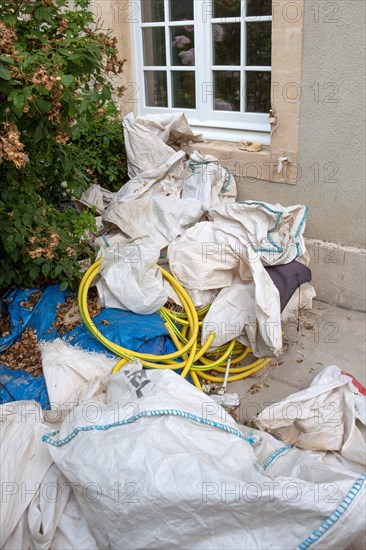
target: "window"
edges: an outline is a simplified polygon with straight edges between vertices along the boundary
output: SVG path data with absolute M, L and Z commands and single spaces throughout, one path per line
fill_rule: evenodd
M 202 129 L 207 137 L 210 130 L 213 138 L 219 128 L 221 133 L 246 130 L 255 133 L 269 132 L 268 112 L 271 106 L 271 58 L 272 12 L 271 0 L 141 0 L 138 32 L 133 32 L 137 69 L 137 79 L 141 95 L 139 108 L 140 114 L 147 114 L 185 111 L 192 126 Z

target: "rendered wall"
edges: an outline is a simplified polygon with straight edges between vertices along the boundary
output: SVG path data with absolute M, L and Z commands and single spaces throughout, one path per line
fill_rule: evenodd
M 345 245 L 363 248 L 365 244 L 365 92 L 365 3 L 361 0 L 339 0 L 332 2 L 305 2 L 305 20 L 301 92 L 300 143 L 298 162 L 302 174 L 295 186 L 244 178 L 239 179 L 239 198 L 279 202 L 284 205 L 306 203 L 310 209 L 306 231 L 308 237 Z

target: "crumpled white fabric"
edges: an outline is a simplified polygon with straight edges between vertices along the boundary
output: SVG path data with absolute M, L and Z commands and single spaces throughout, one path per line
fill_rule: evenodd
M 260 429 L 268 429 L 274 432 L 287 444 L 310 450 L 326 450 L 337 451 L 346 459 L 366 466 L 366 453 L 365 430 L 361 430 L 358 422 L 366 427 L 366 390 L 350 375 L 342 371 L 336 366 L 329 366 L 316 376 L 308 388 L 292 395 L 278 403 L 267 407 L 259 416 L 256 422 Z
M 105 210 L 111 201 L 115 194 L 115 193 L 102 187 L 98 184 L 92 184 L 83 194 L 80 200 L 75 203 L 87 206 L 95 206 L 96 210 L 98 214 L 102 214 Z
M 134 200 L 144 195 L 170 195 L 179 196 L 183 187 L 182 176 L 184 165 L 185 153 L 182 151 L 176 151 L 172 150 L 171 156 L 164 162 L 158 157 L 155 159 L 156 167 L 139 173 L 123 185 L 119 191 L 115 194 L 111 202 L 109 212 L 115 207 L 129 201 Z
M 18 401 L 0 405 L 0 441 L 1 457 L 0 480 L 1 484 L 0 547 L 12 550 L 19 550 L 19 548 L 61 550 L 87 548 L 92 550 L 97 548 L 95 541 L 75 499 L 71 485 L 54 463 L 47 447 L 41 439 L 51 429 L 45 424 L 43 412 L 37 402 L 29 401 Z
M 71 408 L 71 404 L 69 400 L 72 394 L 74 404 L 78 403 L 85 388 L 85 384 L 94 378 L 110 374 L 117 361 L 117 358 L 109 357 L 102 353 L 88 352 L 71 345 L 60 338 L 50 342 L 46 341 L 41 342 L 40 346 L 42 361 L 42 368 L 52 409 L 58 410 L 63 407 Z
M 117 374 L 111 376 L 104 403 L 99 403 L 99 413 L 93 421 L 85 416 L 85 403 L 80 405 L 63 422 L 58 433 L 51 433 L 47 439 L 50 454 L 67 479 L 75 485 L 75 496 L 100 548 L 155 548 L 157 540 L 161 549 L 181 548 L 246 549 L 279 548 L 283 549 L 306 548 L 346 548 L 362 539 L 365 476 L 324 462 L 324 454 L 286 447 L 271 435 L 236 424 L 224 409 L 175 373 L 167 370 L 147 370 L 131 364 Z M 83 498 L 82 487 L 89 485 L 88 499 Z
M 302 255 L 306 259 L 303 235 L 307 207 L 299 205 L 288 208 L 255 201 L 247 201 L 239 203 L 224 203 L 209 210 L 209 217 L 212 221 L 198 223 L 173 242 L 168 248 L 169 265 L 173 274 L 185 288 L 205 290 L 223 288 L 215 300 L 204 320 L 202 336 L 203 345 L 211 331 L 206 328 L 216 323 L 219 328 L 212 346 L 217 347 L 241 335 L 247 344 L 250 340 L 255 355 L 260 356 L 280 353 L 282 346 L 281 316 L 279 293 L 263 266 L 287 263 Z M 239 322 L 236 316 L 234 302 L 240 303 Z M 244 329 L 248 324 L 249 334 Z M 232 319 L 236 328 L 233 332 Z M 256 337 L 259 331 L 260 341 Z
M 197 222 L 201 217 L 203 213 L 200 202 L 194 198 L 181 199 L 175 196 L 153 195 L 154 196 L 145 195 L 129 202 L 115 203 L 114 201 L 106 211 L 103 217 L 104 220 L 117 226 L 124 234 L 133 239 L 137 239 L 143 237 L 147 238 L 159 248 L 159 252 L 174 240 L 177 236 L 182 234 L 186 228 Z
M 96 284 L 102 307 L 118 308 L 131 311 L 140 314 L 147 314 L 154 313 L 166 303 L 168 296 L 163 284 L 163 279 L 160 268 L 156 265 L 160 254 L 160 249 L 149 237 L 132 240 L 123 240 L 112 247 L 101 248 L 98 255 L 103 255 L 103 262 L 99 278 Z
M 182 141 L 200 141 L 202 136 L 195 136 L 190 127 L 183 112 L 179 114 L 159 115 L 151 115 L 143 117 L 136 117 L 130 113 L 123 118 L 125 144 L 128 162 L 128 174 L 131 179 L 144 172 L 150 171 L 167 162 L 175 151 L 170 146 L 166 144 L 170 138 L 175 140 L 179 139 Z M 180 151 L 180 155 L 183 157 L 184 153 Z
M 315 289 L 311 284 L 307 283 L 303 283 L 295 292 L 290 299 L 288 303 L 281 313 L 281 320 L 286 321 L 298 317 L 299 313 L 298 314 L 299 309 L 306 310 L 312 310 L 312 302 L 316 295 Z
M 255 357 L 262 357 L 269 354 L 269 349 L 268 340 L 266 343 L 259 329 L 255 305 L 255 291 L 254 282 L 244 284 L 238 276 L 231 285 L 222 289 L 214 300 L 208 312 L 205 317 L 202 327 L 202 344 L 205 343 L 208 337 L 212 331 L 216 333 L 215 338 L 211 347 L 212 348 L 223 345 L 233 339 L 237 339 L 252 350 Z M 268 328 L 272 327 L 267 320 Z
M 16 527 L 33 498 L 37 485 L 45 476 L 53 461 L 48 452 L 39 443 L 43 435 L 48 431 L 46 426 L 42 424 L 43 418 L 42 410 L 37 403 L 30 401 L 8 403 L 0 406 L 0 432 L 1 440 L 0 453 L 1 461 L 0 476 L 2 497 L 1 502 L 1 514 L 0 547 L 4 548 L 6 542 Z M 24 491 L 27 486 L 29 491 Z M 23 486 L 23 494 L 21 490 Z
M 207 212 L 209 209 L 218 205 L 222 202 L 233 202 L 236 198 L 237 192 L 235 180 L 229 170 L 219 163 L 215 157 L 210 155 L 203 155 L 195 150 L 190 156 L 189 160 L 186 164 L 183 185 L 182 198 L 193 198 L 198 200 L 201 204 L 202 209 Z

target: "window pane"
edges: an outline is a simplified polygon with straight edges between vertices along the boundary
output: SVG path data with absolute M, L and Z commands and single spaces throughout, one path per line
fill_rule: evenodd
M 167 95 L 167 80 L 166 71 L 145 71 L 145 82 L 146 102 L 146 106 L 167 107 L 168 106 Z
M 259 22 L 257 23 L 248 23 L 247 26 L 247 65 L 271 66 L 271 22 Z
M 165 66 L 166 64 L 165 32 L 164 27 L 156 27 L 152 28 L 144 28 L 143 31 L 144 55 L 144 64 L 148 66 Z
M 240 17 L 240 0 L 214 0 L 213 5 L 213 17 L 221 18 L 222 17 Z
M 259 112 L 268 113 L 271 107 L 270 101 L 271 87 L 271 72 L 259 72 L 251 71 L 246 73 L 246 99 L 247 103 L 246 112 Z
M 230 23 L 228 24 L 212 24 L 212 30 L 213 42 L 214 46 L 213 51 L 213 65 L 240 65 L 240 46 L 241 42 L 240 23 Z
M 246 0 L 247 4 L 247 11 L 246 15 L 248 16 L 271 15 L 272 13 L 272 0 Z
M 183 26 L 181 27 L 171 27 L 171 64 L 180 66 L 185 65 L 195 65 L 194 44 L 194 26 Z
M 164 21 L 164 0 L 141 0 L 142 18 L 142 22 L 157 22 Z
M 214 103 L 213 107 L 215 110 L 240 111 L 240 73 L 237 71 L 214 71 Z
M 194 71 L 173 71 L 172 74 L 173 103 L 173 107 L 186 108 L 190 108 L 194 109 L 196 105 L 195 94 L 195 75 Z
M 194 18 L 193 4 L 193 0 L 170 0 L 170 21 L 193 20 Z

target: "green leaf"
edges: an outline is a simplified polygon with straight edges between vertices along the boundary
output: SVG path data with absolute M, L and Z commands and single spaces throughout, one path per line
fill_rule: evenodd
M 30 227 L 32 225 L 33 217 L 32 215 L 28 213 L 29 214 L 25 214 L 22 216 L 22 220 L 23 224 L 27 227 Z
M 67 281 L 63 281 L 60 286 L 60 290 L 63 291 L 67 289 L 68 287 L 68 283 Z
M 1 64 L 0 67 L 0 78 L 7 81 L 11 80 L 11 74 L 8 68 Z
M 37 99 L 36 102 L 36 104 L 39 110 L 43 113 L 49 113 L 52 107 L 52 103 L 42 99 Z
M 29 270 L 29 275 L 31 279 L 31 280 L 35 280 L 38 276 L 39 274 L 39 270 L 38 266 L 32 265 Z
M 80 126 L 77 124 L 71 127 L 71 136 L 74 138 L 72 139 L 77 139 L 79 138 L 81 133 L 80 130 Z
M 13 97 L 13 110 L 19 117 L 22 113 L 27 100 L 27 94 L 23 89 L 21 92 L 17 93 L 18 94 Z
M 70 52 L 71 51 L 66 48 L 60 48 L 56 51 L 61 54 L 66 56 L 69 57 L 70 53 Z
M 34 13 L 35 19 L 39 21 L 50 21 L 51 15 L 50 11 L 48 8 L 42 7 L 40 7 L 36 9 Z
M 75 80 L 75 78 L 71 75 L 63 75 L 61 79 L 62 84 L 67 88 L 68 88 L 74 84 Z
M 79 109 L 81 114 L 82 114 L 88 111 L 90 106 L 90 102 L 87 100 L 83 100 L 80 105 L 80 109 Z
M 61 266 L 60 264 L 56 266 L 54 272 L 55 270 L 55 274 L 56 276 L 60 275 L 60 274 L 63 270 L 62 264 Z
M 3 17 L 3 15 L 1 18 L 4 22 L 6 25 L 10 26 L 14 25 L 17 21 L 17 17 L 11 14 L 8 14 Z
M 80 58 L 81 60 L 83 56 L 80 54 L 75 54 L 73 55 L 69 57 L 68 56 L 68 61 L 74 61 L 72 62 L 80 61 Z
M 25 69 L 29 66 L 35 61 L 38 59 L 39 55 L 38 53 L 36 54 L 30 55 L 24 60 L 23 64 L 23 68 Z
M 15 63 L 13 59 L 5 56 L 0 56 L 0 61 L 7 64 L 14 65 Z
M 43 263 L 41 270 L 42 270 L 42 274 L 43 274 L 46 279 L 49 273 L 51 268 L 50 264 L 46 263 Z
M 19 260 L 20 256 L 20 251 L 17 249 L 15 249 L 11 251 L 9 255 L 12 261 L 15 262 Z
M 60 161 L 61 167 L 62 165 L 64 175 L 68 175 L 71 169 L 72 165 L 72 163 L 70 159 L 66 156 L 60 159 Z
M 95 56 L 95 55 L 98 56 L 100 52 L 99 48 L 98 47 L 95 43 L 89 43 L 87 46 L 87 48 L 92 55 Z
M 7 96 L 9 96 L 13 89 L 11 82 L 2 80 L 0 78 L 0 92 L 1 92 Z
M 7 252 L 11 252 L 11 251 L 13 248 L 13 244 L 15 236 L 16 235 L 12 234 L 7 236 L 4 242 L 4 247 L 6 251 Z
M 45 133 L 44 130 L 44 125 L 43 121 L 40 121 L 35 130 L 33 135 L 33 139 L 35 144 L 39 142 L 43 137 Z
M 104 99 L 110 100 L 112 96 L 111 95 L 111 91 L 109 87 L 110 86 L 105 85 L 104 87 L 103 85 L 103 95 Z

